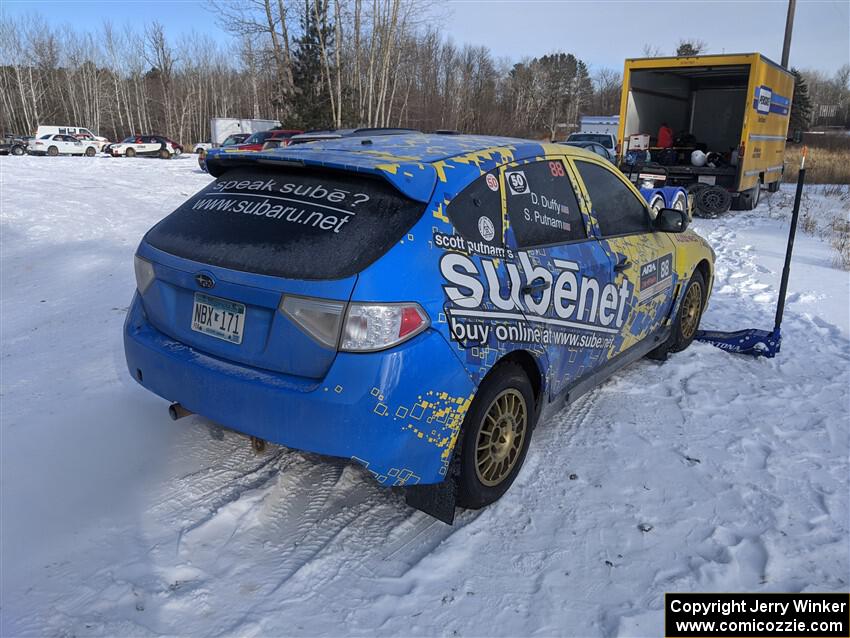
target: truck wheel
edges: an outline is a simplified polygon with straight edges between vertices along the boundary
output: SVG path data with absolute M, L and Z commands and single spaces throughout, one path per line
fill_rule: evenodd
M 781 179 L 773 182 L 769 182 L 767 185 L 767 189 L 769 193 L 774 193 L 780 191 Z
M 86 157 L 94 157 L 96 154 L 94 147 L 88 147 L 85 152 Z
M 132 148 L 128 148 L 127 150 L 126 148 L 125 156 L 130 158 L 135 157 L 136 153 L 136 151 Z
M 524 461 L 529 445 L 535 417 L 534 395 L 530 381 L 521 367 L 513 363 L 504 363 L 495 367 L 481 384 L 464 421 L 461 447 L 460 472 L 457 478 L 457 505 L 472 509 L 479 509 L 496 501 L 505 493 L 515 479 Z
M 695 214 L 698 216 L 711 218 L 716 217 L 729 211 L 732 201 L 732 197 L 730 193 L 720 186 L 711 186 L 701 190 L 696 194 L 695 201 Z
M 58 154 L 58 148 L 54 146 L 50 146 L 47 151 L 48 156 L 57 156 Z
M 739 194 L 736 205 L 736 210 L 752 210 L 757 207 L 760 197 L 760 192 L 761 188 L 759 182 L 755 186 Z

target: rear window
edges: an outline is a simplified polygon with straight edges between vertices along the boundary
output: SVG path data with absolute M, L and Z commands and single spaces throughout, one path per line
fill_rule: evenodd
M 358 273 L 379 258 L 404 236 L 423 213 L 424 204 L 406 198 L 383 179 L 343 173 L 290 170 L 286 171 L 248 167 L 231 170 L 194 196 L 149 231 L 145 239 L 156 248 L 187 259 L 221 267 L 267 275 L 310 280 L 343 278 Z
M 571 134 L 567 140 L 571 142 L 596 142 L 607 148 L 613 148 L 612 136 L 603 134 Z
M 245 144 L 255 144 L 262 143 L 272 136 L 272 132 L 268 131 L 261 131 L 253 134 L 245 140 Z

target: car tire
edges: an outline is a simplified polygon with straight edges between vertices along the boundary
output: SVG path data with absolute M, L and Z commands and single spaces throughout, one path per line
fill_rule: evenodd
M 125 152 L 125 157 L 129 157 L 130 158 L 135 157 L 136 153 L 136 151 L 132 148 L 128 148 Z
M 25 151 L 24 147 L 18 146 L 14 146 L 11 150 L 11 154 L 16 156 L 20 156 L 24 155 Z
M 650 203 L 650 207 L 656 215 L 660 212 L 660 210 L 666 207 L 664 199 L 661 194 L 656 194 L 651 198 Z
M 50 146 L 47 151 L 47 155 L 51 156 L 55 156 L 59 155 L 58 148 L 54 146 Z
M 521 468 L 528 450 L 536 416 L 533 388 L 525 372 L 518 364 L 504 363 L 495 366 L 480 385 L 463 423 L 456 497 L 457 506 L 472 509 L 480 509 L 498 500 L 512 484 Z
M 672 202 L 670 208 L 684 212 L 688 212 L 688 199 L 683 191 L 678 191 L 674 197 Z
M 721 215 L 729 211 L 732 203 L 732 197 L 730 193 L 720 186 L 711 186 L 701 190 L 696 193 L 694 210 L 696 216 L 711 218 Z
M 161 159 L 171 159 L 172 155 L 170 152 L 165 149 L 161 149 L 159 153 L 160 160 Z
M 697 332 L 703 311 L 706 294 L 706 283 L 702 274 L 699 270 L 695 270 L 691 277 L 685 290 L 668 341 L 665 345 L 669 352 L 678 352 L 684 350 L 692 343 Z
M 695 208 L 696 210 L 696 197 L 699 192 L 709 187 L 709 185 L 701 182 L 695 182 L 687 185 L 689 209 L 691 217 L 696 215 Z
M 93 157 L 96 155 L 96 151 L 94 147 L 88 147 L 85 151 L 85 156 L 88 157 Z

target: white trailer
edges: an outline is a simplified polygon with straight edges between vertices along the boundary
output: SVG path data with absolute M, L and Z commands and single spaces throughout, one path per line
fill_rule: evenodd
M 281 126 L 280 122 L 276 120 L 264 119 L 219 118 L 213 118 L 210 120 L 211 140 L 213 146 L 217 147 L 230 135 L 241 133 L 246 133 L 251 134 L 260 131 L 264 131 Z
M 580 133 L 609 134 L 616 137 L 619 125 L 619 115 L 612 115 L 608 116 L 582 116 L 580 120 Z

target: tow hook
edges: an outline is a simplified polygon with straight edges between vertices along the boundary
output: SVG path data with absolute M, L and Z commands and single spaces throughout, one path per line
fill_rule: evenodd
M 168 409 L 168 412 L 172 420 L 177 420 L 194 414 L 179 403 L 175 402 L 170 405 Z
M 266 445 L 266 441 L 260 437 L 251 436 L 250 439 L 252 448 L 255 453 L 259 454 L 265 451 Z

